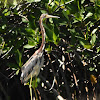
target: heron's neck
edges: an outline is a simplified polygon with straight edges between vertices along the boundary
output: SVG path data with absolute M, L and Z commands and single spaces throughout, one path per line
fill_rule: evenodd
M 41 45 L 39 49 L 39 52 L 42 52 L 44 50 L 45 46 L 45 39 L 46 35 L 45 30 L 43 26 L 43 22 L 42 24 L 43 20 L 43 17 L 42 19 L 41 16 L 39 22 L 42 35 L 42 41 Z

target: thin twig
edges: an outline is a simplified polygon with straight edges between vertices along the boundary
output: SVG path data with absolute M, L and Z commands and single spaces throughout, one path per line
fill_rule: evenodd
M 14 46 L 13 46 L 8 50 L 9 51 L 5 53 L 1 58 L 3 58 L 11 51 Z
M 64 3 L 66 4 L 58 5 L 57 7 L 53 13 L 55 12 L 61 7 L 70 3 L 74 1 L 75 0 L 71 0 L 71 1 Z
M 52 91 L 56 97 L 56 99 L 58 99 L 58 100 L 65 100 L 61 95 L 59 95 L 56 89 L 52 88 Z M 42 75 L 39 75 L 40 78 L 41 78 L 41 80 L 44 82 L 45 85 L 49 88 L 51 87 L 51 84 L 49 82 L 46 82 L 46 79 Z M 66 100 L 67 100 L 67 99 Z
M 73 100 L 71 98 L 71 94 L 70 90 L 68 86 L 68 83 L 65 76 L 61 67 L 60 66 L 60 71 L 63 78 L 63 80 L 65 84 L 65 88 L 67 93 L 68 99 L 69 100 Z
M 48 90 L 52 90 L 54 86 L 55 80 L 56 82 L 55 75 L 54 78 L 51 88 Z
M 60 7 L 68 4 L 74 1 L 75 0 L 70 0 L 72 1 L 67 2 L 64 4 L 60 5 Z
M 25 16 L 23 16 L 20 12 L 18 13 L 19 15 L 20 16 L 25 19 L 29 22 L 28 18 Z
M 74 72 L 73 70 L 73 75 L 76 86 L 78 87 L 78 85 L 75 73 Z M 71 59 L 69 54 L 68 52 L 68 56 L 70 63 L 71 61 Z M 73 68 L 73 64 L 71 63 L 72 68 Z
M 55 73 L 53 64 L 50 62 L 52 61 L 49 54 L 48 55 L 49 61 L 51 65 L 53 72 L 53 74 L 55 78 L 54 82 L 55 82 L 58 89 L 59 90 L 58 82 L 57 81 L 56 77 L 56 73 Z M 51 86 L 50 90 L 52 88 Z M 52 86 L 53 86 L 53 85 L 52 84 Z
M 60 63 L 59 70 L 60 71 L 63 78 L 63 80 L 65 84 L 65 88 L 68 96 L 68 100 L 71 100 L 71 95 L 70 90 L 68 86 L 68 83 L 65 76 L 63 71 L 61 67 L 61 66 L 65 65 L 65 63 L 61 61 L 60 60 L 60 58 L 59 60 L 58 57 L 54 55 L 55 59 L 57 59 L 57 60 L 55 60 L 58 65 L 59 65 L 58 62 L 59 61 Z

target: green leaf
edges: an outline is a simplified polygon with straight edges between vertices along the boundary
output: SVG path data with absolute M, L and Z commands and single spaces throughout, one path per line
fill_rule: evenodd
M 85 20 L 93 15 L 93 13 L 89 12 L 83 20 Z
M 97 49 L 97 53 L 99 53 L 100 51 L 100 46 L 95 49 Z
M 34 0 L 34 2 L 40 2 L 42 0 Z
M 94 68 L 90 67 L 89 70 L 92 71 L 96 68 L 92 67 Z
M 46 34 L 50 40 L 53 40 L 53 31 L 48 28 L 46 24 L 44 24 L 44 26 L 46 30 Z
M 7 0 L 5 0 L 4 5 L 5 8 L 7 5 Z
M 49 54 L 52 50 L 52 46 L 48 45 L 46 45 L 45 50 L 48 51 Z
M 87 49 L 91 49 L 92 47 L 92 45 L 87 41 L 83 39 L 78 39 L 80 40 L 80 44 L 85 48 Z
M 22 22 L 27 23 L 30 21 L 25 17 L 23 15 Z
M 83 4 L 85 1 L 86 0 L 81 0 L 81 4 Z
M 73 50 L 71 49 L 66 49 L 68 50 L 64 52 L 68 53 L 73 52 Z
M 70 14 L 69 10 L 64 11 L 66 10 L 64 10 L 62 11 L 64 16 L 68 19 L 69 19 L 68 16 Z
M 17 50 L 17 54 L 16 57 L 17 63 L 21 68 L 22 64 L 21 59 L 22 59 L 22 55 L 18 49 Z
M 29 37 L 31 38 L 28 38 L 28 44 L 34 46 L 38 43 L 37 42 L 34 38 Z M 37 39 L 37 38 L 36 37 L 36 39 Z
M 16 75 L 20 74 L 19 73 L 19 68 L 16 72 Z
M 42 0 L 28 0 L 26 1 L 30 3 L 35 2 L 40 2 Z
M 55 45 L 56 43 L 57 37 L 55 33 L 53 31 L 53 38 Z
M 74 37 L 78 37 L 77 38 L 82 46 L 87 49 L 91 49 L 92 47 L 92 46 L 88 41 L 81 37 L 76 36 Z
M 17 5 L 17 0 L 13 0 L 13 5 Z
M 29 49 L 34 47 L 34 46 L 27 44 L 23 46 L 25 47 L 23 48 Z
M 92 32 L 93 35 L 97 30 L 97 28 L 95 28 Z
M 5 29 L 6 28 L 6 24 L 2 26 L 2 29 Z
M 48 12 L 44 10 L 41 10 L 41 13 L 45 13 L 44 14 Z
M 93 46 L 96 40 L 96 34 L 93 34 L 93 35 L 90 42 Z
M 46 33 L 50 41 L 51 39 L 53 43 L 54 42 L 56 45 L 57 41 L 57 36 L 54 31 L 54 27 L 52 30 L 48 28 L 48 26 L 44 24 L 45 30 L 46 28 Z
M 91 49 L 92 47 L 93 46 L 86 41 L 80 41 L 80 43 L 83 47 L 87 49 Z
M 89 1 L 95 3 L 95 0 L 91 0 Z
M 91 42 L 91 43 L 93 46 L 96 40 L 96 35 L 95 33 L 92 37 Z
M 25 28 L 25 29 L 28 34 L 35 35 L 35 31 L 31 28 Z
M 92 48 L 92 45 L 88 44 L 83 46 L 85 47 L 83 48 L 90 49 Z

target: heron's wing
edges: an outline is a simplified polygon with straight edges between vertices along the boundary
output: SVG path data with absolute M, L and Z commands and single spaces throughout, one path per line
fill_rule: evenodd
M 38 60 L 40 60 L 43 55 L 43 52 L 41 52 L 37 54 L 37 50 L 28 60 L 22 67 L 21 69 L 22 71 L 26 69 L 27 67 L 30 68 L 29 65 L 30 67 L 32 63 L 33 67 L 37 64 Z
M 34 72 L 37 70 L 40 70 L 41 66 L 42 66 L 44 65 L 40 63 L 43 62 L 43 58 L 44 59 L 42 54 L 40 54 L 34 55 L 34 53 L 24 65 L 23 64 L 21 71 L 22 69 L 21 80 L 23 83 L 25 79 L 26 80 L 27 79 L 28 80 L 31 73 L 35 75 Z M 38 66 L 39 69 L 37 69 L 36 65 L 37 66 Z
M 28 60 L 22 67 L 21 70 L 23 71 L 28 68 L 28 69 L 32 66 L 36 65 L 38 58 L 37 60 L 37 55 L 32 55 Z

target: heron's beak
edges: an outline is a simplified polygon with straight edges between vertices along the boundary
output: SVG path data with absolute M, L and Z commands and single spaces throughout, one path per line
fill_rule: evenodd
M 50 15 L 46 15 L 46 18 L 59 18 L 61 17 Z

